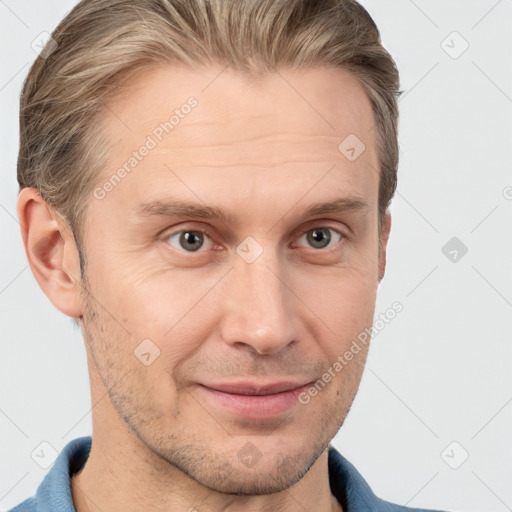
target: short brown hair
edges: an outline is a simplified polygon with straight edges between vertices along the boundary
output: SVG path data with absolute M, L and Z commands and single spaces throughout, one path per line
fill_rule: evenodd
M 34 62 L 24 83 L 20 104 L 20 144 L 17 168 L 19 187 L 34 187 L 47 202 L 55 208 L 71 227 L 80 247 L 83 213 L 108 155 L 108 146 L 96 122 L 111 100 L 119 93 L 128 77 L 156 64 L 181 63 L 193 67 L 212 64 L 228 65 L 235 70 L 256 76 L 282 66 L 297 68 L 322 65 L 343 69 L 358 78 L 371 102 L 377 128 L 377 146 L 380 169 L 379 194 L 379 234 L 385 211 L 396 190 L 398 159 L 398 119 L 399 75 L 394 61 L 382 45 L 378 29 L 367 11 L 354 0 L 81 0 L 61 22 L 52 34 L 53 41 Z

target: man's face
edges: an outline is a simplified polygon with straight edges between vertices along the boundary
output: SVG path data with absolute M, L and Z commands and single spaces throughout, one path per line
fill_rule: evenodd
M 224 492 L 255 494 L 277 492 L 299 480 L 327 446 L 343 422 L 356 393 L 366 357 L 366 346 L 313 397 L 306 391 L 328 371 L 362 331 L 372 324 L 379 273 L 378 232 L 378 167 L 373 116 L 369 102 L 357 80 L 342 71 L 325 68 L 299 71 L 282 70 L 250 83 L 231 70 L 211 69 L 201 73 L 171 66 L 152 71 L 109 106 L 103 125 L 111 144 L 109 163 L 87 208 L 84 241 L 88 295 L 84 295 L 82 326 L 87 343 L 92 382 L 102 383 L 107 393 L 99 421 L 112 427 L 112 442 L 121 434 L 120 417 L 135 435 L 134 442 L 178 467 L 205 486 Z M 343 198 L 367 204 L 315 212 L 303 217 L 312 206 Z M 355 160 L 351 151 L 340 152 L 339 144 L 352 133 L 367 147 Z M 140 161 L 111 186 L 105 184 L 136 152 Z M 223 217 L 214 217 L 177 206 L 178 201 L 222 213 Z M 167 121 L 177 108 L 174 128 L 163 132 L 160 123 Z M 192 95 L 197 103 L 190 108 L 181 108 Z

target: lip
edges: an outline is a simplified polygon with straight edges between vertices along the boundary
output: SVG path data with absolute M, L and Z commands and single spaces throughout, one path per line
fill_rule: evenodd
M 280 416 L 289 411 L 299 404 L 298 396 L 312 384 L 310 382 L 280 381 L 264 384 L 251 382 L 219 383 L 199 384 L 199 391 L 207 396 L 207 403 L 240 417 L 258 420 L 272 419 Z
M 214 390 L 220 391 L 225 393 L 254 396 L 260 396 L 276 394 L 288 391 L 291 391 L 304 386 L 308 383 L 293 381 L 279 381 L 271 383 L 265 384 L 247 382 L 225 383 L 221 383 L 203 384 L 204 386 Z

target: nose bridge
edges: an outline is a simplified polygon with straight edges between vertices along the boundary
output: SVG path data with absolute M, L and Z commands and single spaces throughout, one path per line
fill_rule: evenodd
M 228 297 L 223 322 L 222 335 L 225 342 L 231 344 L 244 344 L 251 347 L 259 353 L 270 353 L 279 351 L 294 340 L 298 334 L 295 330 L 295 324 L 296 320 L 293 314 L 293 300 L 287 286 L 283 283 L 284 279 L 283 273 L 277 259 L 267 251 L 250 264 L 241 257 L 237 259 L 231 272 L 227 291 Z

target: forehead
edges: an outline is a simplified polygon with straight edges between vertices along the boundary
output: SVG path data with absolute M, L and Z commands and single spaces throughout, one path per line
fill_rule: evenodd
M 263 135 L 268 137 L 288 134 L 310 138 L 321 137 L 329 146 L 350 134 L 357 134 L 369 147 L 373 141 L 373 114 L 369 100 L 358 79 L 345 71 L 328 67 L 307 68 L 298 70 L 280 69 L 252 79 L 229 68 L 215 67 L 194 70 L 187 67 L 170 65 L 143 70 L 128 84 L 122 82 L 119 95 L 105 111 L 103 127 L 113 140 L 122 138 L 125 143 L 138 144 L 140 135 L 148 134 L 160 123 L 165 121 L 193 95 L 199 103 L 173 133 L 167 142 L 176 146 L 205 142 L 218 143 L 240 142 Z
M 295 196 L 324 174 L 335 164 L 336 169 L 322 184 L 325 190 L 329 190 L 329 180 L 342 178 L 347 186 L 361 196 L 371 188 L 376 190 L 378 162 L 376 155 L 374 117 L 368 97 L 357 79 L 343 70 L 321 67 L 297 70 L 282 69 L 251 79 L 228 68 L 214 67 L 195 70 L 182 66 L 156 67 L 138 75 L 109 105 L 102 120 L 102 128 L 109 142 L 108 168 L 100 179 L 104 182 L 123 165 L 128 171 L 108 197 L 114 201 L 125 198 L 124 208 L 131 201 L 145 194 L 159 200 L 157 187 L 164 197 L 184 177 L 190 189 L 202 194 L 213 187 L 219 195 L 231 186 L 251 188 L 252 197 L 255 190 L 270 190 L 272 185 L 286 187 L 289 193 Z M 357 159 L 347 158 L 343 151 L 347 145 L 362 153 Z M 149 141 L 152 148 L 135 161 L 133 155 Z

